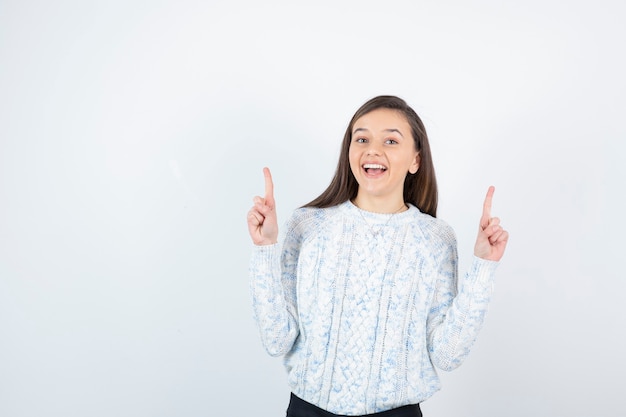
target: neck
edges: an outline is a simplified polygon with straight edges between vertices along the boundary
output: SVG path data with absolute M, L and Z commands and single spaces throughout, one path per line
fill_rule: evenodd
M 371 212 L 393 214 L 407 210 L 408 208 L 406 204 L 402 198 L 398 198 L 394 199 L 390 198 L 366 198 L 358 195 L 352 202 L 358 207 L 363 210 Z

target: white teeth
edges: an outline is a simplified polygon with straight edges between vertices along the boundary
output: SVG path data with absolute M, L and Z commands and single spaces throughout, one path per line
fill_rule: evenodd
M 387 169 L 383 166 L 378 164 L 366 164 L 362 166 L 364 167 L 362 168 L 367 169 L 382 169 L 384 170 Z

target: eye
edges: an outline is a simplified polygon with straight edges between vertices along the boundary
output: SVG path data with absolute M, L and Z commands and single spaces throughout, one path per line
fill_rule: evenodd
M 396 144 L 399 142 L 394 139 L 388 139 L 384 142 L 387 144 Z
M 356 138 L 355 142 L 360 143 L 366 143 L 367 141 L 367 139 L 362 137 L 357 137 L 359 138 Z

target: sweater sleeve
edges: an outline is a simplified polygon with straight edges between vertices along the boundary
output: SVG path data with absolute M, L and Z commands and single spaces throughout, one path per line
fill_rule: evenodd
M 254 246 L 249 267 L 250 283 L 250 290 L 252 298 L 253 316 L 259 331 L 262 344 L 270 356 L 281 356 L 290 351 L 299 333 L 297 316 L 296 275 L 299 240 L 291 226 L 292 220 L 287 226 L 287 233 L 282 245 L 278 244 L 263 246 Z
M 434 365 L 443 370 L 450 371 L 460 366 L 469 353 L 483 324 L 493 289 L 494 275 L 498 262 L 484 260 L 474 256 L 473 261 L 461 284 L 460 291 L 457 287 L 457 272 L 458 258 L 456 244 L 456 239 L 453 234 L 447 247 L 443 249 L 435 284 L 433 303 L 429 312 L 427 327 L 429 354 Z

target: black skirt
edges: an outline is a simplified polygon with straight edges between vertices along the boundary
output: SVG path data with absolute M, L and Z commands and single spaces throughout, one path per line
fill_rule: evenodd
M 292 393 L 286 415 L 288 417 L 347 417 L 349 416 L 335 414 L 324 410 L 316 406 L 301 399 Z M 381 412 L 359 416 L 357 417 L 422 417 L 421 410 L 419 404 L 413 404 Z

